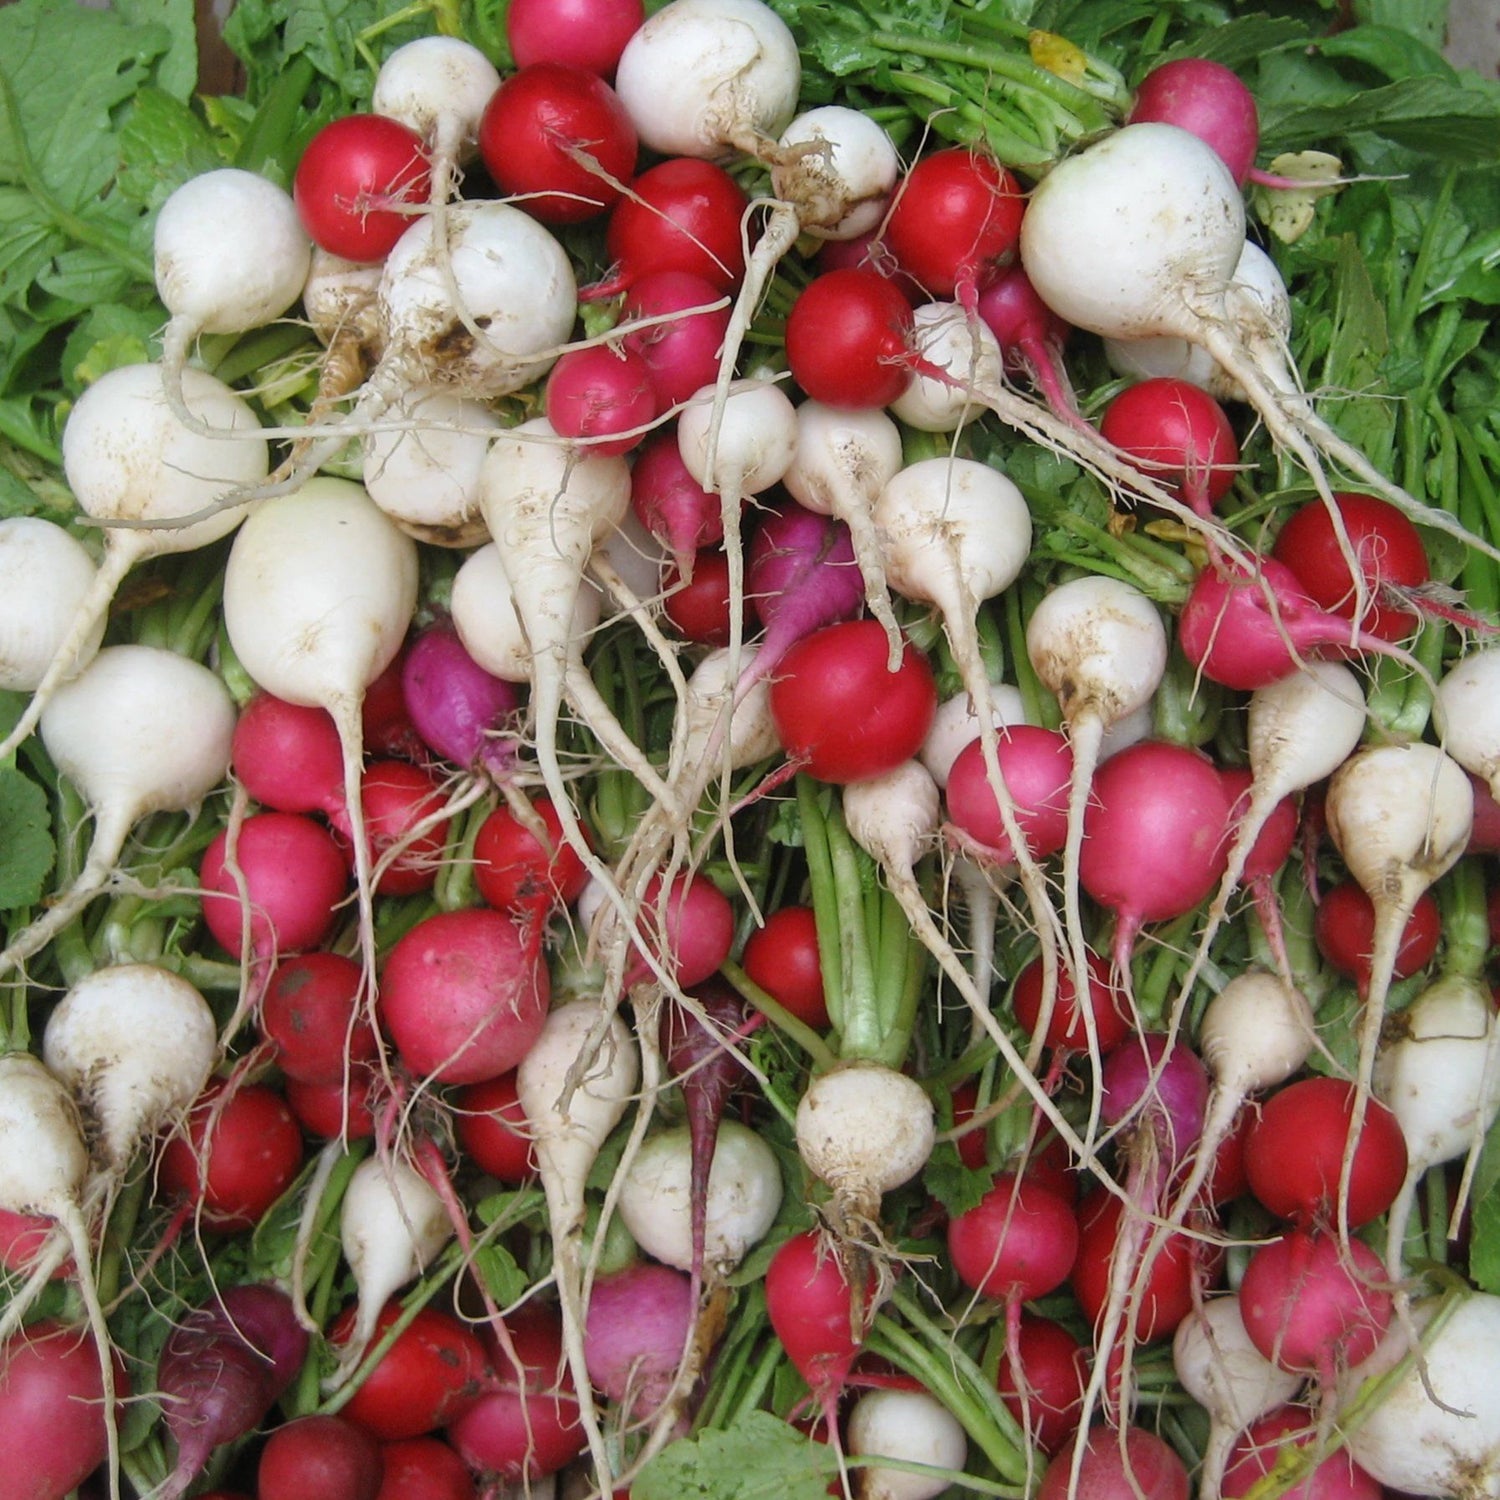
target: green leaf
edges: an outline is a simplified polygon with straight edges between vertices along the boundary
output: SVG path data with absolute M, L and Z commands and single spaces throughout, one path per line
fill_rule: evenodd
M 150 210 L 156 210 L 174 190 L 191 177 L 226 165 L 207 127 L 191 109 L 160 88 L 145 86 L 138 92 L 120 133 L 122 167 L 118 181 L 121 193 Z
M 1500 1294 L 1500 1190 L 1500 1122 L 1490 1128 L 1478 1163 L 1471 1193 L 1472 1225 L 1469 1253 L 1469 1276 L 1482 1291 Z
M 112 8 L 121 16 L 143 26 L 158 26 L 166 32 L 170 40 L 156 70 L 157 84 L 179 102 L 188 100 L 197 84 L 198 58 L 195 5 L 192 0 L 112 0 Z
M 695 1439 L 672 1442 L 644 1468 L 631 1487 L 632 1500 L 826 1500 L 827 1486 L 837 1471 L 837 1460 L 828 1445 L 812 1442 L 783 1421 L 764 1411 L 752 1411 L 733 1428 L 703 1432 Z
M 46 792 L 35 782 L 14 767 L 0 768 L 0 863 L 0 912 L 35 905 L 42 895 L 55 860 L 56 848 L 50 829 L 50 818 Z
M 962 1163 L 957 1148 L 952 1142 L 944 1141 L 936 1146 L 922 1174 L 922 1183 L 927 1192 L 940 1203 L 951 1218 L 969 1211 L 978 1205 L 994 1182 L 994 1172 L 988 1168 L 970 1169 Z
M 1396 422 L 1396 409 L 1381 374 L 1381 362 L 1389 347 L 1385 311 L 1373 287 L 1365 260 L 1352 236 L 1344 236 L 1334 271 L 1334 325 L 1324 369 L 1324 384 L 1333 394 L 1323 407 L 1342 435 L 1360 449 L 1379 470 L 1389 466 Z
M 1335 100 L 1323 98 L 1303 105 L 1289 100 L 1262 111 L 1262 142 L 1269 150 L 1301 146 L 1345 137 L 1357 132 L 1370 132 L 1441 161 L 1453 161 L 1469 166 L 1500 162 L 1500 87 L 1427 74 L 1361 92 L 1350 85 L 1349 96 Z
M 1355 13 L 1359 20 L 1367 25 L 1354 29 L 1361 30 L 1370 27 L 1387 27 L 1396 29 L 1434 49 L 1443 47 L 1447 27 L 1449 0 L 1356 0 Z

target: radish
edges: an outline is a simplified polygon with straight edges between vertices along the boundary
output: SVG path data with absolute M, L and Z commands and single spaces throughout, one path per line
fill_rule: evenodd
M 900 170 L 896 149 L 885 129 L 867 114 L 838 105 L 827 105 L 799 113 L 781 133 L 770 164 L 774 196 L 795 206 L 800 229 L 817 240 L 851 241 L 877 228 Z
M 393 662 L 412 620 L 417 596 L 417 545 L 377 508 L 359 485 L 318 476 L 295 493 L 263 501 L 236 538 L 225 570 L 223 613 L 228 638 L 247 674 L 263 689 L 288 702 L 327 709 L 337 727 L 342 751 L 344 796 L 353 842 L 362 949 L 367 975 L 373 978 L 374 952 L 371 869 L 361 790 L 362 740 L 361 705 L 366 688 Z
M 671 1268 L 642 1262 L 595 1280 L 591 1293 L 584 1336 L 590 1379 L 633 1422 L 649 1422 L 671 1396 L 693 1329 L 695 1305 L 688 1276 Z
M 683 269 L 642 274 L 627 290 L 615 332 L 623 349 L 640 357 L 646 363 L 660 412 L 685 403 L 699 389 L 714 382 L 719 371 L 719 352 L 732 315 L 718 283 Z M 662 445 L 675 450 L 675 434 L 662 434 Z M 718 537 L 706 533 L 701 546 Z M 717 501 L 712 506 L 713 519 L 717 521 Z
M 260 690 L 242 707 L 236 722 L 231 746 L 232 770 L 250 798 L 268 808 L 287 813 L 322 813 L 329 816 L 343 805 L 343 762 L 338 730 L 332 718 L 324 709 L 290 703 Z
M 545 416 L 559 436 L 576 441 L 586 451 L 605 456 L 623 454 L 635 448 L 658 414 L 659 399 L 651 367 L 644 358 L 628 349 L 599 345 L 564 352 L 550 371 L 545 388 Z
M 0 689 L 27 693 L 37 688 L 68 637 L 76 615 L 88 595 L 97 572 L 94 560 L 80 542 L 61 526 L 38 516 L 10 516 L 0 521 Z M 87 665 L 102 642 L 106 621 L 101 613 L 84 639 L 77 642 L 72 660 L 58 667 L 63 681 Z
M 1016 1341 L 1018 1360 L 1003 1355 L 997 1370 L 996 1387 L 1005 1405 L 1031 1444 L 1049 1457 L 1058 1452 L 1077 1429 L 1088 1375 L 1088 1355 L 1083 1344 L 1066 1327 L 1049 1319 L 1023 1312 Z
M 474 881 L 487 905 L 520 919 L 544 921 L 556 908 L 575 904 L 587 883 L 588 872 L 573 850 L 562 841 L 561 822 L 549 799 L 538 797 L 529 804 L 498 808 L 486 817 L 473 841 Z
M 909 351 L 914 331 L 911 305 L 891 282 L 870 268 L 848 268 L 825 272 L 814 279 L 798 296 L 786 323 L 786 359 L 793 379 L 811 399 L 838 408 L 881 409 L 901 396 L 911 377 Z
M 143 645 L 121 645 L 102 649 L 80 674 L 58 687 L 41 714 L 41 736 L 58 771 L 74 785 L 95 817 L 88 857 L 67 891 L 55 897 L 46 913 L 15 934 L 0 955 L 0 975 L 18 967 L 65 929 L 93 898 L 110 886 L 133 827 L 152 812 L 193 812 L 228 773 L 236 710 L 221 679 L 208 669 L 172 651 Z M 109 736 L 100 737 L 100 725 L 110 725 Z
M 383 261 L 431 195 L 430 172 L 422 138 L 410 127 L 383 114 L 346 113 L 322 126 L 304 148 L 293 179 L 292 197 L 306 235 L 325 251 L 356 262 Z
M 1127 123 L 1152 121 L 1176 125 L 1193 133 L 1212 147 L 1224 161 L 1237 184 L 1243 186 L 1251 175 L 1259 138 L 1258 110 L 1253 94 L 1229 67 L 1205 58 L 1187 57 L 1156 65 L 1138 85 Z
M 454 1130 L 463 1153 L 484 1172 L 505 1184 L 518 1186 L 535 1179 L 537 1165 L 519 1100 L 513 1072 L 459 1090 L 454 1100 Z
M 1285 1461 L 1282 1456 L 1301 1447 L 1320 1447 L 1317 1415 L 1306 1406 L 1284 1406 L 1251 1424 L 1236 1444 L 1225 1473 L 1222 1494 L 1229 1500 L 1251 1494 L 1257 1484 Z M 1387 1493 L 1376 1480 L 1354 1463 L 1346 1448 L 1341 1446 L 1313 1466 L 1313 1459 L 1305 1461 L 1311 1472 L 1289 1492 L 1302 1500 L 1380 1500 Z
M 373 1028 L 359 1007 L 360 967 L 352 959 L 330 952 L 311 952 L 290 957 L 278 963 L 267 986 L 258 1015 L 260 1031 L 273 1048 L 276 1064 L 287 1077 L 314 1084 L 330 1084 L 342 1081 L 348 1064 L 372 1062 L 378 1055 L 378 1041 Z
M 1492 545 L 1470 535 L 1446 512 L 1423 505 L 1379 474 L 1360 451 L 1342 439 L 1320 418 L 1262 327 L 1248 338 L 1238 332 L 1236 315 L 1245 312 L 1243 300 L 1226 296 L 1245 237 L 1245 208 L 1233 175 L 1213 148 L 1178 126 L 1145 122 L 1124 127 L 1061 163 L 1033 190 L 1020 231 L 1021 263 L 1045 301 L 1068 322 L 1109 338 L 1175 335 L 1205 348 L 1243 386 L 1273 439 L 1298 457 L 1327 505 L 1333 503 L 1320 454 L 1344 467 L 1406 513 L 1494 556 Z
M 476 1482 L 464 1461 L 450 1445 L 439 1438 L 424 1436 L 382 1443 L 380 1447 L 383 1479 L 377 1500 L 480 1500 Z
M 513 0 L 505 15 L 506 36 L 517 67 L 537 61 L 558 61 L 589 68 L 604 77 L 612 76 L 623 48 L 645 18 L 641 0 Z
M 234 510 L 221 510 L 202 522 L 190 519 L 226 491 L 265 476 L 269 462 L 266 442 L 254 435 L 260 424 L 248 404 L 217 379 L 197 370 L 183 371 L 183 390 L 189 406 L 217 436 L 202 436 L 182 424 L 168 403 L 161 366 L 145 364 L 118 367 L 94 382 L 72 408 L 63 438 L 63 468 L 78 505 L 92 520 L 109 526 L 103 560 L 21 717 L 0 746 L 1 761 L 29 735 L 60 683 L 77 671 L 79 651 L 98 634 L 99 623 L 129 569 L 152 557 L 201 548 L 229 533 L 243 517 Z
M 1335 972 L 1352 981 L 1362 999 L 1369 993 L 1376 918 L 1375 903 L 1356 882 L 1345 878 L 1320 893 L 1314 919 L 1313 934 L 1318 953 Z M 1421 972 L 1433 960 L 1442 938 L 1442 915 L 1430 888 L 1418 897 L 1400 937 L 1392 967 L 1392 979 L 1405 979 Z
M 382 1466 L 379 1445 L 373 1436 L 341 1417 L 316 1413 L 299 1417 L 275 1429 L 262 1448 L 256 1470 L 257 1500 L 297 1500 L 312 1493 L 330 1500 L 376 1500 L 381 1486 Z
M 1439 683 L 1434 704 L 1434 716 L 1444 749 L 1453 759 L 1488 785 L 1492 795 L 1500 785 L 1500 720 L 1495 705 L 1500 702 L 1500 646 L 1466 652 L 1451 667 Z
M 946 789 L 949 775 L 959 755 L 979 739 L 979 722 L 968 694 L 961 691 L 939 703 L 931 727 L 918 755 L 940 790 Z M 1008 683 L 990 682 L 990 707 L 996 730 L 1028 723 L 1026 708 L 1019 689 Z
M 817 944 L 816 919 L 812 906 L 787 905 L 767 914 L 761 926 L 752 932 L 744 944 L 742 963 L 747 976 L 795 1017 L 819 1032 L 827 1030 L 830 1022 Z
M 508 730 L 520 707 L 520 698 L 512 684 L 484 670 L 466 650 L 453 622 L 439 619 L 415 636 L 402 656 L 401 678 L 403 699 L 423 742 L 433 753 L 468 771 L 480 768 L 497 779 L 509 773 L 516 754 L 516 739 Z
M 480 117 L 501 82 L 497 69 L 479 48 L 453 35 L 430 35 L 403 44 L 385 58 L 376 75 L 370 101 L 371 111 L 406 125 L 423 140 L 432 163 L 434 198 L 446 198 L 449 189 L 444 175 L 476 155 Z
M 584 1307 L 581 1247 L 585 1215 L 584 1187 L 597 1153 L 622 1117 L 636 1086 L 640 1068 L 636 1044 L 618 1015 L 609 1017 L 600 1045 L 585 1050 L 604 1014 L 595 1002 L 579 1000 L 555 1008 L 517 1071 L 517 1092 L 534 1140 L 539 1173 L 546 1196 L 567 1363 L 579 1396 L 579 1414 L 602 1488 L 609 1485 L 610 1463 L 590 1398 L 582 1338 Z
M 1156 476 L 1206 520 L 1231 490 L 1239 458 L 1239 446 L 1225 412 L 1212 397 L 1187 381 L 1154 377 L 1129 386 L 1112 400 L 1100 418 L 1100 434 L 1149 474 Z
M 1040 299 L 1021 265 L 1012 264 L 979 293 L 976 308 L 979 317 L 995 336 L 1007 376 L 1025 375 L 1043 395 L 1054 415 L 1070 423 L 1081 423 L 1076 401 L 1062 359 L 1062 351 L 1072 329 Z
M 1004 1303 L 1007 1322 L 1007 1347 L 1014 1362 L 1020 1358 L 1016 1344 L 1021 1304 L 1046 1296 L 1067 1281 L 1077 1252 L 1078 1230 L 1071 1203 L 1040 1182 L 1008 1173 L 998 1174 L 978 1205 L 950 1219 L 947 1238 L 950 1261 L 961 1281 L 976 1292 Z
M 1079 1432 L 1070 1446 L 1050 1461 L 1035 1500 L 1133 1500 L 1144 1495 L 1153 1500 L 1188 1500 L 1190 1485 L 1187 1470 L 1171 1447 L 1159 1437 L 1138 1427 L 1128 1426 L 1118 1430 L 1104 1426 Z
M 846 1440 L 848 1454 L 875 1461 L 860 1467 L 859 1494 L 867 1500 L 928 1500 L 947 1491 L 953 1474 L 962 1474 L 969 1453 L 966 1433 L 956 1416 L 926 1390 L 885 1389 L 865 1392 L 850 1410 Z M 913 1470 L 884 1467 L 878 1461 L 881 1457 L 919 1466 Z M 939 1471 L 931 1474 L 922 1473 L 923 1467 Z

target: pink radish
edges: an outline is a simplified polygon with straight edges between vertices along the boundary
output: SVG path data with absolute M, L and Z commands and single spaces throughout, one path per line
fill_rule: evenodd
M 594 1281 L 590 1297 L 584 1336 L 585 1355 L 592 1382 L 634 1422 L 649 1421 L 672 1393 L 693 1330 L 695 1305 L 688 1275 L 669 1267 L 642 1262 Z

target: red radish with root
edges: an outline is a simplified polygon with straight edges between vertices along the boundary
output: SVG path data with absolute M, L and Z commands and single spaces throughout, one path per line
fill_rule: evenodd
M 320 248 L 353 262 L 383 261 L 427 201 L 430 191 L 429 167 L 422 138 L 406 124 L 380 114 L 348 114 L 327 123 L 314 135 L 301 156 L 293 181 L 293 199 L 306 233 Z

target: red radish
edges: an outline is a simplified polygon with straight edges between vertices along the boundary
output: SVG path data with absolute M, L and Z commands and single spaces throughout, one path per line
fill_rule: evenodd
M 862 1344 L 874 1287 L 868 1279 L 857 1298 L 841 1261 L 827 1240 L 815 1231 L 805 1231 L 789 1238 L 772 1257 L 765 1276 L 766 1306 L 771 1325 L 794 1367 L 807 1383 L 831 1426 L 836 1406 Z
M 900 667 L 894 674 L 887 669 L 887 640 L 878 621 L 859 620 L 828 626 L 799 642 L 784 658 L 780 674 L 771 686 L 771 706 L 779 737 L 789 756 L 813 777 L 841 785 L 876 776 L 907 760 L 920 747 L 937 706 L 931 667 L 909 642 L 904 645 Z
M 275 1429 L 262 1449 L 257 1470 L 257 1500 L 303 1500 L 314 1493 L 324 1500 L 376 1500 L 381 1484 L 382 1466 L 379 1443 L 361 1428 L 338 1416 L 317 1414 L 300 1417 Z
M 362 701 L 360 715 L 362 740 L 365 750 L 372 756 L 416 761 L 423 759 L 423 742 L 412 719 L 406 699 L 403 677 L 408 647 L 404 639 L 392 659 L 366 687 Z
M 1076 1429 L 1081 1415 L 1088 1368 L 1088 1354 L 1083 1344 L 1064 1326 L 1050 1319 L 1022 1312 L 1016 1340 L 1017 1360 L 1003 1354 L 997 1372 L 997 1388 L 1006 1406 L 1026 1434 L 1029 1441 L 1048 1456 L 1055 1455 Z
M 652 877 L 645 886 L 641 906 L 644 949 L 655 962 L 641 956 L 642 944 L 637 945 L 637 957 L 626 971 L 627 987 L 640 983 L 659 970 L 668 974 L 677 986 L 687 991 L 709 979 L 729 956 L 734 936 L 734 911 L 728 899 L 707 876 L 678 873 L 665 885 L 659 877 Z
M 381 1443 L 382 1481 L 376 1500 L 479 1500 L 476 1484 L 462 1458 L 445 1442 L 431 1436 Z
M 430 915 L 408 931 L 393 947 L 382 971 L 377 1013 L 407 1066 L 417 1077 L 458 1084 L 482 1081 L 513 1069 L 537 1039 L 547 1012 L 550 984 L 539 941 L 506 915 L 483 907 Z
M 1361 996 L 1367 994 L 1371 979 L 1377 910 L 1369 895 L 1353 880 L 1343 880 L 1322 891 L 1314 918 L 1314 938 L 1323 960 L 1347 979 L 1353 980 Z M 1422 893 L 1413 906 L 1396 948 L 1391 970 L 1393 979 L 1406 979 L 1422 971 L 1435 957 L 1442 935 L 1439 905 L 1429 890 Z
M 1070 1202 L 1025 1178 L 1004 1172 L 997 1176 L 979 1204 L 950 1220 L 947 1235 L 950 1260 L 961 1281 L 982 1295 L 1006 1302 L 1011 1319 L 1019 1316 L 1019 1304 L 1045 1296 L 1066 1281 L 1077 1253 L 1078 1228 Z
M 429 1304 L 418 1309 L 341 1408 L 342 1415 L 384 1442 L 423 1435 L 447 1424 L 473 1401 L 492 1377 L 488 1357 L 477 1335 L 455 1316 Z M 357 1309 L 352 1304 L 341 1311 L 328 1327 L 327 1340 L 337 1351 L 355 1328 Z M 389 1329 L 404 1316 L 400 1302 L 390 1301 L 381 1309 L 374 1323 L 373 1342 L 380 1342 Z
M 631 506 L 641 521 L 671 555 L 682 577 L 690 579 L 698 552 L 722 540 L 723 532 L 719 497 L 699 485 L 683 462 L 674 429 L 651 438 L 641 449 L 631 471 Z
M 1021 265 L 1013 263 L 979 293 L 977 314 L 993 334 L 1001 350 L 1006 374 L 1027 376 L 1042 393 L 1055 415 L 1069 422 L 1080 422 L 1076 401 L 1062 361 L 1062 351 L 1072 329 L 1040 299 Z
M 673 1390 L 693 1332 L 695 1304 L 688 1275 L 667 1266 L 641 1262 L 593 1281 L 585 1328 L 585 1354 L 591 1381 L 632 1422 L 650 1422 Z
M 1408 517 L 1387 501 L 1360 492 L 1336 491 L 1332 497 L 1338 518 L 1337 525 L 1327 503 L 1311 501 L 1290 516 L 1279 532 L 1271 555 L 1293 572 L 1302 586 L 1323 610 L 1357 623 L 1362 634 L 1392 643 L 1410 636 L 1420 623 L 1417 615 L 1399 602 L 1430 581 L 1429 563 L 1420 535 Z M 1357 579 L 1352 573 L 1349 547 L 1361 573 Z
M 236 830 L 226 829 L 213 838 L 198 868 L 205 924 L 221 946 L 234 956 L 246 952 L 254 959 L 267 960 L 278 954 L 317 948 L 331 933 L 348 888 L 348 867 L 331 833 L 322 825 L 303 815 L 268 812 L 247 817 Z
M 0 1207 L 0 1265 L 9 1273 L 24 1273 L 32 1269 L 44 1251 L 49 1250 L 56 1226 L 48 1218 L 38 1215 L 17 1213 Z M 70 1260 L 51 1266 L 49 1280 L 75 1274 Z
M 695 645 L 710 647 L 727 647 L 733 634 L 730 564 L 726 553 L 718 546 L 699 551 L 686 574 L 674 562 L 663 567 L 661 579 L 663 614 L 678 637 Z M 743 634 L 746 611 L 742 604 L 738 612 Z
M 1369 1103 L 1357 1141 L 1349 1138 L 1355 1111 L 1355 1086 L 1337 1078 L 1320 1077 L 1301 1080 L 1279 1090 L 1266 1101 L 1245 1143 L 1245 1165 L 1252 1193 L 1273 1213 L 1307 1227 L 1334 1222 L 1335 1214 L 1353 1230 L 1384 1212 L 1396 1198 L 1406 1171 L 1407 1151 L 1399 1125 L 1389 1110 L 1375 1100 Z M 1345 1149 L 1352 1150 L 1350 1170 L 1344 1171 Z
M 545 410 L 548 421 L 562 437 L 573 439 L 593 452 L 605 455 L 622 454 L 635 447 L 658 413 L 659 400 L 650 366 L 643 357 L 627 349 L 615 350 L 605 344 L 565 352 L 552 367 L 545 389 Z
M 514 1071 L 462 1088 L 454 1100 L 454 1128 L 463 1151 L 482 1171 L 508 1185 L 521 1185 L 535 1177 L 537 1166 L 527 1130 L 525 1116 L 519 1102 Z
M 826 272 L 814 279 L 797 297 L 786 325 L 787 359 L 793 378 L 810 398 L 834 407 L 884 407 L 901 395 L 910 377 L 910 346 L 913 330 L 910 303 L 889 281 L 873 270 L 852 269 Z
M 505 15 L 506 36 L 517 67 L 525 67 L 537 62 L 553 62 L 587 68 L 606 78 L 612 74 L 626 43 L 645 17 L 641 0 L 513 0 Z
M 438 779 L 429 771 L 405 761 L 387 760 L 368 763 L 361 776 L 361 797 L 376 894 L 398 897 L 415 895 L 433 888 L 449 838 L 448 804 Z M 342 809 L 330 820 L 347 849 L 353 841 L 350 821 Z
M 997 735 L 996 754 L 1004 781 L 1015 803 L 1016 819 L 1033 859 L 1042 860 L 1059 851 L 1066 841 L 1068 794 L 1072 770 L 1072 752 L 1066 737 L 1057 731 L 1025 725 L 1004 726 Z M 1003 865 L 1015 859 L 984 764 L 983 745 L 977 738 L 953 761 L 945 794 L 949 818 L 972 844 L 974 853 Z
M 421 138 L 406 125 L 381 115 L 351 114 L 324 125 L 310 141 L 297 166 L 293 183 L 293 200 L 308 236 L 324 250 L 355 262 L 383 260 L 425 204 L 429 194 L 429 165 Z
M 825 1000 L 815 918 L 812 907 L 796 905 L 781 907 L 767 915 L 762 925 L 750 934 L 743 951 L 743 966 L 748 977 L 792 1014 L 816 1030 L 826 1030 L 830 1022 Z
M 967 147 L 954 147 L 932 153 L 916 163 L 899 186 L 883 237 L 904 271 L 920 283 L 933 298 L 955 298 L 973 312 L 978 293 L 1015 257 L 1025 202 L 1014 176 L 991 158 Z
M 1259 116 L 1254 96 L 1233 71 L 1216 61 L 1197 57 L 1176 59 L 1153 68 L 1140 82 L 1127 122 L 1155 121 L 1184 128 L 1210 145 L 1224 161 L 1237 183 L 1243 185 L 1251 175 L 1259 140 Z
M 587 871 L 573 850 L 563 840 L 561 823 L 549 798 L 537 797 L 530 806 L 539 826 L 529 826 L 511 807 L 498 807 L 481 825 L 473 849 L 475 883 L 485 901 L 497 910 L 531 920 L 545 919 L 556 907 L 573 905 L 587 881 Z
M 740 223 L 749 206 L 745 193 L 725 170 L 710 162 L 675 156 L 648 169 L 631 183 L 631 193 L 612 210 L 606 232 L 606 250 L 615 267 L 607 280 L 583 293 L 584 298 L 609 296 L 631 288 L 646 275 L 671 271 L 686 272 L 709 283 L 718 294 L 735 288 L 745 271 Z
M 542 1478 L 559 1470 L 585 1450 L 586 1442 L 577 1395 L 564 1359 L 558 1315 L 554 1309 L 533 1303 L 507 1320 L 508 1333 L 521 1367 L 519 1373 L 499 1348 L 490 1351 L 496 1382 L 448 1426 L 447 1437 L 472 1470 L 491 1483 L 510 1484 Z
M 376 1125 L 373 1107 L 381 1092 L 380 1075 L 368 1064 L 355 1064 L 350 1067 L 347 1086 L 342 1079 L 326 1084 L 312 1084 L 289 1078 L 285 1082 L 285 1098 L 300 1125 L 309 1133 L 327 1140 L 350 1141 L 374 1137 Z
M 1325 1389 L 1331 1387 L 1339 1371 L 1362 1363 L 1374 1352 L 1392 1319 L 1392 1302 L 1380 1256 L 1361 1240 L 1353 1237 L 1343 1246 L 1332 1233 L 1294 1230 L 1258 1248 L 1251 1257 L 1239 1289 L 1241 1313 L 1251 1339 L 1266 1358 L 1289 1372 L 1316 1376 Z
M 1184 380 L 1148 379 L 1126 388 L 1110 402 L 1099 423 L 1102 436 L 1176 493 L 1198 514 L 1207 518 L 1230 491 L 1239 459 L 1239 447 L 1225 412 L 1210 395 Z
M 1083 1432 L 1048 1464 L 1035 1500 L 1124 1500 L 1128 1497 L 1150 1496 L 1150 1500 L 1188 1500 L 1190 1489 L 1189 1474 L 1174 1451 L 1160 1438 L 1138 1427 L 1126 1427 L 1118 1431 L 1106 1426 Z
M 1088 953 L 1087 1004 L 1092 1016 L 1092 1041 L 1100 1057 L 1106 1057 L 1133 1033 L 1134 1027 L 1125 997 L 1111 984 L 1108 964 L 1097 953 Z M 1044 1044 L 1061 1054 L 1088 1053 L 1091 1029 L 1082 1016 L 1071 974 L 1064 970 L 1058 973 L 1053 1006 L 1045 1023 Z M 1018 1021 L 1033 1037 L 1043 1022 L 1044 970 L 1040 957 L 1029 962 L 1016 977 L 1011 996 L 1011 1006 Z
M 341 1082 L 350 1063 L 370 1062 L 379 1055 L 379 1041 L 359 1003 L 360 967 L 351 958 L 328 952 L 314 952 L 286 958 L 276 966 L 261 1003 L 259 1018 L 262 1032 L 274 1046 L 276 1063 L 288 1077 L 316 1085 Z
M 185 1200 L 206 1229 L 228 1234 L 251 1230 L 296 1179 L 304 1161 L 302 1135 L 283 1097 L 265 1084 L 240 1084 L 228 1089 L 215 1080 L 192 1108 L 184 1132 L 173 1135 L 162 1148 L 157 1176 L 159 1190 Z
M 481 767 L 496 779 L 508 773 L 515 754 L 516 738 L 505 732 L 521 703 L 514 685 L 486 671 L 470 656 L 450 619 L 435 622 L 417 635 L 403 654 L 400 679 L 403 702 L 421 741 L 431 752 L 466 770 Z
M 1310 1408 L 1299 1406 L 1282 1406 L 1251 1423 L 1241 1435 L 1230 1454 L 1220 1493 L 1228 1500 L 1240 1500 L 1279 1465 L 1281 1455 L 1289 1447 L 1307 1446 L 1317 1441 L 1317 1415 Z M 1294 1500 L 1381 1500 L 1386 1493 L 1377 1481 L 1356 1464 L 1346 1448 L 1340 1447 L 1318 1463 L 1302 1481 L 1284 1492 Z
M 172 1473 L 156 1493 L 164 1500 L 175 1500 L 192 1486 L 217 1448 L 246 1436 L 261 1424 L 302 1367 L 310 1341 L 287 1294 L 270 1285 L 246 1284 L 227 1287 L 180 1319 L 167 1337 L 157 1366 L 156 1383 L 166 1428 L 176 1445 L 177 1457 Z
M 270 809 L 285 813 L 330 813 L 343 805 L 343 765 L 337 726 L 323 708 L 288 703 L 260 690 L 241 709 L 233 732 L 231 756 L 233 772 L 253 800 Z
M 718 374 L 719 354 L 732 314 L 718 282 L 684 270 L 665 270 L 641 275 L 627 289 L 616 331 L 622 347 L 640 357 L 647 366 L 660 410 L 678 406 L 707 384 L 712 384 Z
M 486 108 L 479 127 L 478 148 L 500 192 L 517 199 L 524 209 L 546 224 L 574 224 L 591 218 L 615 205 L 635 168 L 637 151 L 636 131 L 617 94 L 596 72 L 563 63 L 546 61 L 520 67 L 503 81 Z

